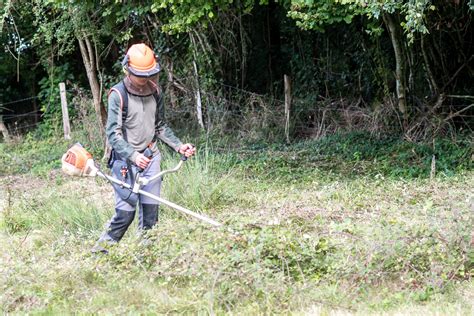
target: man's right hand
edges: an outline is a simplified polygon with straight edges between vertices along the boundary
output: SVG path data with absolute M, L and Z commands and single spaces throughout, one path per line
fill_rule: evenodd
M 139 153 L 135 160 L 135 163 L 139 168 L 144 169 L 147 167 L 150 162 L 150 159 L 143 155 L 144 154 Z

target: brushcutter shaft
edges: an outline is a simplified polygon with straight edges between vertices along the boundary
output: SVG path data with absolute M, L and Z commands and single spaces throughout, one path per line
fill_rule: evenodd
M 174 209 L 191 216 L 201 220 L 207 223 L 217 227 L 222 226 L 222 224 L 206 216 L 194 212 L 169 201 L 168 201 L 148 192 L 139 189 L 138 193 L 153 199 Z M 97 175 L 110 181 L 120 185 L 131 190 L 134 189 L 130 185 L 122 181 L 118 180 L 99 171 Z M 181 160 L 178 166 L 180 166 L 183 162 Z
M 180 206 L 174 203 L 161 198 L 152 194 L 151 193 L 140 190 L 139 193 L 143 195 L 151 198 L 159 202 L 177 210 L 194 217 L 203 221 L 207 223 L 217 227 L 222 226 L 222 224 L 212 219 L 200 214 L 194 212 L 190 210 Z
M 132 190 L 133 188 L 128 184 L 113 177 L 107 175 L 100 171 L 98 171 L 97 174 L 97 176 L 99 176 L 105 179 L 120 185 L 124 187 L 128 188 Z

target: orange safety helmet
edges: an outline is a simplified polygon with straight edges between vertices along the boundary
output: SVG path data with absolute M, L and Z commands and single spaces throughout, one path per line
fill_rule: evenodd
M 124 69 L 130 73 L 138 77 L 151 77 L 156 75 L 160 72 L 161 68 L 155 55 L 152 49 L 145 44 L 141 43 L 132 45 L 128 50 L 122 62 Z

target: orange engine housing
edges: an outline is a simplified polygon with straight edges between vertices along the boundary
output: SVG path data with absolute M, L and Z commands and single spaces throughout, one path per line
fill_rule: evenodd
M 64 161 L 72 165 L 81 170 L 83 170 L 86 166 L 87 161 L 92 158 L 92 155 L 85 149 L 83 147 L 80 143 L 75 143 L 72 147 L 68 149 L 64 158 Z

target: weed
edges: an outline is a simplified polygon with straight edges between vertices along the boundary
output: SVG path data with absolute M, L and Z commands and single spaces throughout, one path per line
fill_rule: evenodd
M 32 134 L 30 134 L 24 138 L 21 143 L 0 144 L 0 150 L 2 154 L 0 156 L 0 175 L 22 174 L 31 172 L 33 175 L 46 176 L 48 175 L 51 169 L 55 169 L 60 167 L 60 158 L 67 148 L 67 142 L 62 139 L 52 138 L 40 139 L 34 138 Z
M 464 170 L 472 170 L 474 166 L 471 157 L 473 153 L 472 143 L 468 137 L 463 138 L 453 142 L 449 139 L 441 139 L 434 141 L 435 145 L 422 143 L 418 144 L 401 140 L 399 137 L 375 137 L 363 132 L 354 132 L 347 134 L 336 134 L 320 140 L 307 141 L 288 146 L 276 145 L 270 146 L 266 145 L 252 146 L 243 149 L 233 156 L 243 169 L 251 174 L 265 174 L 274 181 L 289 183 L 305 182 L 323 174 L 344 177 L 368 176 L 401 179 L 426 178 L 430 176 L 433 156 L 436 157 L 436 163 L 437 175 L 452 176 Z
M 0 306 L 5 313 L 89 314 L 160 313 L 208 314 L 343 313 L 422 313 L 469 314 L 472 310 L 472 251 L 469 241 L 472 230 L 472 172 L 468 142 L 452 144 L 439 139 L 434 146 L 407 143 L 397 139 L 374 139 L 364 134 L 353 134 L 286 146 L 265 144 L 245 147 L 230 152 L 202 146 L 197 156 L 186 163 L 178 173 L 166 175 L 163 184 L 163 197 L 191 209 L 204 212 L 224 223 L 225 227 L 213 228 L 163 207 L 158 225 L 146 235 L 146 243 L 132 228 L 107 256 L 92 256 L 89 251 L 113 212 L 113 194 L 108 182 L 65 177 L 54 171 L 44 175 L 50 166 L 46 158 L 33 155 L 29 150 L 35 145 L 41 153 L 48 146 L 56 145 L 47 156 L 67 145 L 61 141 L 46 140 L 28 148 L 1 145 L 0 150 L 18 158 L 33 157 L 29 165 L 41 169 L 39 177 L 15 162 L 7 172 L 25 172 L 2 178 L 0 251 Z M 438 175 L 430 180 L 425 157 L 437 155 Z M 179 157 L 163 149 L 163 168 L 174 166 Z
M 179 204 L 185 205 L 191 209 L 203 211 L 207 211 L 221 208 L 234 200 L 239 187 L 236 173 L 231 163 L 224 157 L 211 153 L 208 148 L 203 148 L 191 159 L 185 162 L 183 169 L 177 173 L 166 175 L 163 180 L 163 194 L 166 198 Z M 162 149 L 162 169 L 169 169 L 174 167 L 179 160 L 176 154 L 171 155 L 168 150 Z

